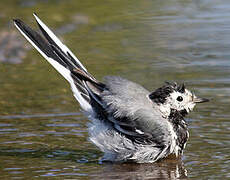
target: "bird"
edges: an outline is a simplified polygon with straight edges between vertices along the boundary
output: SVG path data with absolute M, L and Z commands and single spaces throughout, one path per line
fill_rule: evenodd
M 92 75 L 88 71 L 67 46 L 62 43 L 59 39 L 43 22 L 34 12 L 35 19 L 41 32 L 39 33 L 31 28 L 19 19 L 14 19 L 14 24 L 21 33 L 48 62 L 69 82 L 73 95 L 79 103 L 84 114 L 90 121 L 88 126 L 89 140 L 99 148 L 104 154 L 100 161 L 119 162 L 152 163 L 164 159 L 172 155 L 178 157 L 183 155 L 183 151 L 189 138 L 188 125 L 185 119 L 186 115 L 191 112 L 197 103 L 209 102 L 208 98 L 199 98 L 191 91 L 186 88 L 184 83 L 178 84 L 175 82 L 166 82 L 160 87 L 152 91 L 147 90 L 142 86 L 134 82 L 119 76 L 106 76 L 102 82 L 98 80 Z

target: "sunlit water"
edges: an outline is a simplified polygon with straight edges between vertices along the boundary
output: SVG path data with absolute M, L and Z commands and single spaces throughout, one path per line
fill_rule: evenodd
M 181 0 L 149 1 L 104 1 L 100 0 L 88 1 L 66 1 L 32 0 L 9 1 L 1 0 L 0 5 L 1 9 L 0 16 L 0 170 L 0 179 L 40 179 L 44 178 L 61 179 L 182 179 L 190 178 L 199 179 L 225 179 L 230 178 L 230 133 L 230 114 L 229 110 L 230 100 L 230 3 L 226 0 L 213 1 L 205 0 L 185 1 Z M 88 121 L 79 110 L 79 106 L 73 97 L 67 83 L 42 58 L 19 34 L 12 25 L 11 18 L 21 18 L 35 28 L 35 22 L 32 16 L 33 11 L 37 13 L 75 53 L 92 74 L 102 81 L 104 75 L 118 75 L 140 83 L 150 90 L 160 86 L 165 81 L 175 81 L 183 82 L 199 96 L 209 98 L 211 102 L 197 106 L 195 112 L 191 113 L 187 118 L 190 128 L 190 138 L 183 156 L 182 161 L 172 158 L 153 164 L 102 164 L 99 160 L 102 154 L 97 148 L 88 141 L 87 126 Z

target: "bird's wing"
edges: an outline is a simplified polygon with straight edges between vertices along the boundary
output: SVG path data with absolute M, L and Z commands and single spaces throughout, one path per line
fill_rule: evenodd
M 148 143 L 150 140 L 152 144 L 153 143 L 164 146 L 164 145 L 170 136 L 171 131 L 170 130 L 171 127 L 166 119 L 162 117 L 156 104 L 155 104 L 148 98 L 149 92 L 141 86 L 135 83 L 119 77 L 109 76 L 111 77 L 107 77 L 105 84 L 107 89 L 103 91 L 101 95 L 101 99 L 105 109 L 108 114 L 108 120 L 112 122 L 117 130 L 122 133 L 136 140 Z
M 81 63 L 67 47 L 63 44 L 45 24 L 38 18 L 36 14 L 33 14 L 41 31 L 43 35 L 43 37 L 37 32 L 32 29 L 19 19 L 14 19 L 14 23 L 17 28 L 24 36 L 39 52 L 70 84 L 72 90 L 75 97 L 81 105 L 82 109 L 89 112 L 93 111 L 91 103 L 93 97 L 93 101 L 97 101 L 97 94 L 103 89 L 104 85 L 96 80 L 86 69 Z

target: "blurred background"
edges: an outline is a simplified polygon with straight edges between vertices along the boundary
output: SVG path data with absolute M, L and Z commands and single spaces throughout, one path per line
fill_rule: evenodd
M 188 178 L 201 179 L 225 179 L 230 178 L 230 133 L 230 113 L 229 109 L 230 101 L 230 2 L 226 0 L 211 1 L 207 0 L 153 0 L 131 1 L 113 0 L 0 0 L 0 27 L 0 179 L 39 179 L 43 178 L 62 179 L 184 179 Z M 95 77 L 101 81 L 105 75 L 118 75 L 141 84 L 149 90 L 153 90 L 162 85 L 166 81 L 185 82 L 188 88 L 194 91 L 197 96 L 210 98 L 211 102 L 196 106 L 195 110 L 186 118 L 190 128 L 190 138 L 184 153 L 182 160 L 169 159 L 153 164 L 101 164 L 99 160 L 102 154 L 97 148 L 88 141 L 87 127 L 88 119 L 83 116 L 78 104 L 74 98 L 67 82 L 60 76 L 22 36 L 12 24 L 12 19 L 19 18 L 37 30 L 36 23 L 32 15 L 34 11 L 75 54 Z

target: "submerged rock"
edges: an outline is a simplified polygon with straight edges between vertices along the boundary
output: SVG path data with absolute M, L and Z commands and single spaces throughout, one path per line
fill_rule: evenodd
M 16 64 L 21 63 L 23 58 L 26 56 L 26 52 L 29 48 L 29 47 L 25 45 L 25 42 L 17 32 L 13 30 L 8 31 L 4 30 L 2 31 L 0 31 L 0 62 L 8 63 L 12 63 Z
M 79 14 L 75 14 L 72 18 L 72 19 L 71 23 L 67 24 L 65 24 L 62 26 L 56 29 L 55 32 L 56 34 L 60 35 L 73 32 L 76 31 L 79 26 L 85 24 L 89 24 L 89 17 L 87 15 Z
M 89 24 L 89 17 L 87 15 L 81 14 L 76 14 L 73 16 L 73 20 L 75 24 Z

